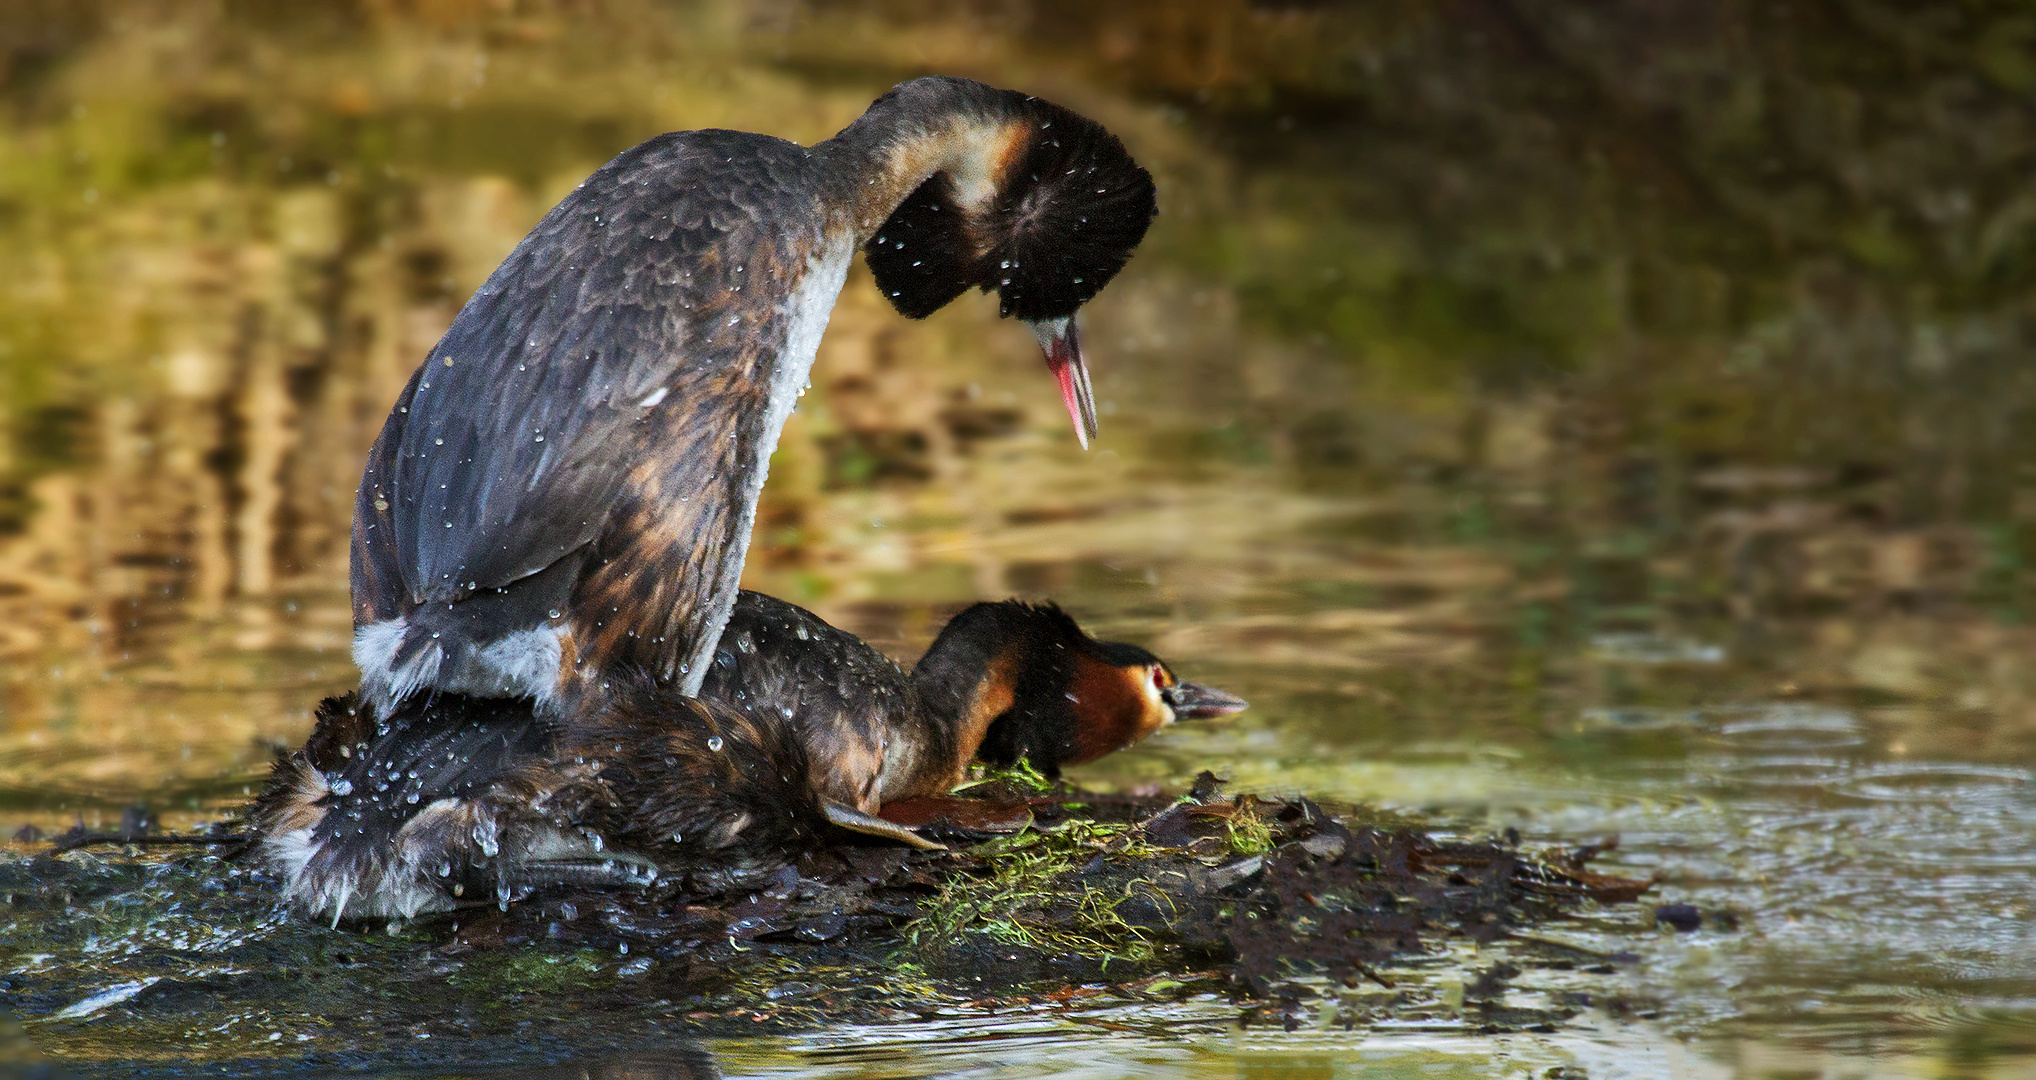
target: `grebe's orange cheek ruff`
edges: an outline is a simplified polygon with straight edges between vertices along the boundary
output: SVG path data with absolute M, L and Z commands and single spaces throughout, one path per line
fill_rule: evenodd
M 1080 658 L 1066 694 L 1073 721 L 1069 727 L 1069 753 L 1060 760 L 1063 765 L 1081 765 L 1132 745 L 1169 723 L 1173 716 L 1160 699 L 1148 666 L 1125 668 L 1086 656 Z

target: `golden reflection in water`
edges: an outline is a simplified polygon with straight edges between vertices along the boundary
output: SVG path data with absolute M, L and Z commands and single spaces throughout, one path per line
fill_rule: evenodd
M 0 658 L 12 773 L 76 795 L 134 798 L 163 779 L 249 771 L 266 743 L 296 739 L 310 698 L 349 682 L 342 591 L 349 512 L 360 461 L 396 391 L 465 298 L 545 207 L 613 151 L 666 127 L 732 125 L 809 141 L 833 131 L 894 77 L 932 65 L 1040 88 L 1106 120 L 1163 178 L 1163 227 L 1091 316 L 1106 443 L 1092 460 L 1065 446 L 1028 341 L 966 301 L 922 325 L 895 318 L 858 270 L 837 309 L 808 395 L 775 458 L 748 583 L 809 603 L 909 656 L 946 605 L 1017 590 L 1118 614 L 1171 657 L 1354 673 L 1409 663 L 1518 665 L 1506 656 L 1692 614 L 1725 618 L 1743 656 L 1786 650 L 1772 682 L 1793 692 L 1879 695 L 1989 714 L 1980 743 L 2020 744 L 2030 730 L 2027 632 L 1987 610 L 2021 611 L 2020 520 L 2036 506 L 2012 483 L 2007 522 L 1913 513 L 1915 475 L 1853 456 L 1778 465 L 1758 440 L 1730 449 L 1748 386 L 1714 400 L 1690 390 L 1703 365 L 1661 354 L 1654 384 L 1604 372 L 1501 388 L 1387 377 L 1393 365 L 1267 318 L 1261 259 L 1326 259 L 1306 231 L 1342 227 L 1315 204 L 1266 201 L 1321 166 L 1293 156 L 1284 175 L 1246 170 L 1166 95 L 1199 84 L 1217 130 L 1314 21 L 1371 42 L 1409 31 L 1319 15 L 1248 16 L 1222 3 L 1187 9 L 1171 22 L 1141 7 L 1082 25 L 1083 45 L 1044 69 L 1030 49 L 1041 24 L 827 7 L 610 5 L 589 20 L 542 4 L 381 4 L 281 12 L 111 4 L 13 16 L 48 47 L 10 52 L 0 261 L 19 285 L 0 301 L 0 365 L 10 388 L 0 425 Z M 1147 596 L 1098 595 L 1078 567 L 1108 564 L 1155 583 Z M 1944 458 L 1936 487 L 1987 489 L 1969 466 Z M 1732 357 L 1777 347 L 1769 326 L 1733 347 Z M 822 58 L 862 54 L 864 66 L 829 76 Z M 1128 61 L 1143 82 L 1127 86 L 1100 73 Z M 1656 454 L 1636 440 L 1682 439 Z

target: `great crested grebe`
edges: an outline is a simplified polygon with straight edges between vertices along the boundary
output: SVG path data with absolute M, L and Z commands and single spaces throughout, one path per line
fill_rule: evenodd
M 929 76 L 897 86 L 836 136 L 810 148 L 762 135 L 713 129 L 662 135 L 618 155 L 546 215 L 473 296 L 403 391 L 371 451 L 355 506 L 350 577 L 362 698 L 379 718 L 419 692 L 530 699 L 539 714 L 563 726 L 597 717 L 613 687 L 646 679 L 682 698 L 698 693 L 733 603 L 768 459 L 808 372 L 854 251 L 862 247 L 879 287 L 902 314 L 922 318 L 972 287 L 998 293 L 1001 313 L 1027 322 L 1038 336 L 1084 446 L 1096 424 L 1074 316 L 1126 262 L 1157 210 L 1152 179 L 1100 125 L 1054 104 L 965 80 Z
M 1226 715 L 1246 708 L 1244 700 L 1211 688 L 1180 682 L 1166 663 L 1136 645 L 1096 641 L 1059 607 L 1012 601 L 973 604 L 948 622 L 909 675 L 858 637 L 834 627 L 805 609 L 765 595 L 743 591 L 723 636 L 701 694 L 761 722 L 779 721 L 794 730 L 812 760 L 811 785 L 827 803 L 875 815 L 883 804 L 949 791 L 976 758 L 1004 767 L 1023 757 L 1048 777 L 1131 745 L 1176 720 Z
M 796 605 L 742 591 L 699 699 L 678 698 L 646 676 L 611 680 L 602 713 L 560 733 L 530 701 L 449 694 L 412 697 L 384 717 L 353 695 L 326 701 L 306 747 L 282 759 L 248 817 L 264 858 L 286 876 L 290 901 L 313 917 L 401 918 L 476 902 L 508 902 L 545 887 L 642 883 L 672 872 L 701 881 L 780 861 L 825 841 L 830 824 L 931 846 L 876 816 L 885 803 L 949 791 L 976 757 L 1004 765 L 1023 755 L 1049 774 L 1120 749 L 1177 720 L 1235 713 L 1246 703 L 1221 691 L 1179 682 L 1166 664 L 1137 646 L 1096 641 L 1056 607 L 1010 602 L 974 604 L 951 620 L 909 675 L 867 644 Z

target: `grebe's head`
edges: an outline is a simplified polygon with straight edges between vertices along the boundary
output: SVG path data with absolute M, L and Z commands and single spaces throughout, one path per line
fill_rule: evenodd
M 900 205 L 865 247 L 866 259 L 883 294 L 907 317 L 922 319 L 973 287 L 998 293 L 1001 316 L 1025 320 L 1037 335 L 1083 447 L 1096 434 L 1096 413 L 1075 319 L 1079 309 L 1122 269 L 1158 211 L 1152 176 L 1133 160 L 1120 141 L 1099 124 L 1059 106 L 1012 92 L 987 89 L 981 121 L 963 124 L 955 141 L 963 148 Z
M 1055 775 L 1063 765 L 1083 764 L 1134 744 L 1175 721 L 1231 715 L 1247 707 L 1245 700 L 1213 688 L 1182 682 L 1163 660 L 1139 646 L 1092 639 L 1060 607 L 1011 601 L 974 605 L 953 618 L 927 653 L 926 664 L 980 667 L 982 679 L 971 696 L 973 701 L 997 703 L 998 712 L 989 721 L 975 756 L 1002 767 L 1024 757 L 1045 774 Z

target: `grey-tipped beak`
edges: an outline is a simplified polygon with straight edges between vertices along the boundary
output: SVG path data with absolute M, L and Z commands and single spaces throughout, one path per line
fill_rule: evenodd
M 1244 699 L 1217 689 L 1189 683 L 1179 683 L 1161 690 L 1161 697 L 1173 711 L 1177 720 L 1203 719 L 1235 714 L 1247 708 L 1248 704 Z
M 1043 349 L 1048 368 L 1058 379 L 1064 403 L 1083 449 L 1087 449 L 1098 430 L 1097 417 L 1090 379 L 1081 350 L 1076 320 L 1072 317 L 1058 319 L 1028 321 Z

